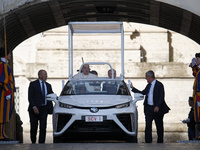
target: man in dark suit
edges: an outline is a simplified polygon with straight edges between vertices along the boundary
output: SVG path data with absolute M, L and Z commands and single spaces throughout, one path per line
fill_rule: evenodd
M 38 126 L 38 121 L 40 126 L 39 129 L 39 143 L 45 143 L 46 134 L 47 118 L 48 114 L 52 114 L 53 110 L 53 106 L 52 102 L 46 100 L 46 95 L 52 93 L 53 93 L 52 88 L 50 84 L 46 82 L 47 78 L 47 72 L 44 70 L 39 70 L 38 75 L 38 79 L 30 83 L 28 91 L 28 95 L 29 105 L 28 109 L 29 113 L 30 121 L 30 135 L 32 143 L 36 143 L 36 138 Z
M 164 114 L 169 112 L 170 109 L 165 102 L 164 95 L 165 97 L 164 87 L 162 83 L 155 79 L 155 77 L 154 72 L 150 70 L 151 71 L 146 72 L 146 79 L 148 83 L 146 87 L 143 91 L 141 91 L 133 87 L 132 82 L 131 84 L 132 92 L 137 93 L 142 93 L 143 95 L 147 95 L 145 96 L 144 105 L 144 111 L 146 124 L 145 131 L 145 142 L 148 143 L 152 143 L 152 121 L 155 120 L 155 124 L 156 124 L 158 138 L 157 139 L 157 143 L 163 143 L 164 129 L 163 124 L 163 120 Z

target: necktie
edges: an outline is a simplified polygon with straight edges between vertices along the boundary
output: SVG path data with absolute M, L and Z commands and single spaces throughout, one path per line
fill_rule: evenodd
M 151 85 L 150 83 L 147 94 L 148 96 L 151 86 Z
M 149 94 L 151 86 L 151 83 L 148 88 L 147 94 L 146 98 L 147 96 L 147 104 L 149 104 Z
M 45 104 L 45 91 L 44 82 L 42 82 L 42 92 L 43 104 Z

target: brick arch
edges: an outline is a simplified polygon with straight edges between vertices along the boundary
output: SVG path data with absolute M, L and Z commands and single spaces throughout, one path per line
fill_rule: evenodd
M 157 26 L 165 28 L 182 34 L 190 38 L 200 44 L 200 17 L 186 10 L 164 3 L 152 0 L 111 0 L 101 1 L 97 0 L 92 1 L 84 0 L 48 0 L 50 1 L 40 2 L 36 1 L 25 4 L 21 6 L 16 9 L 12 10 L 5 14 L 7 35 L 7 42 L 8 48 L 12 50 L 19 44 L 30 37 L 34 35 L 47 30 L 65 25 L 67 25 L 69 21 L 115 21 L 134 22 Z M 3 44 L 4 35 L 3 18 L 1 18 L 0 23 L 0 44 Z

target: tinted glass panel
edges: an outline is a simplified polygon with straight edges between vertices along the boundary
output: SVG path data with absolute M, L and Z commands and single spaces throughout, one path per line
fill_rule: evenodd
M 63 89 L 61 93 L 61 95 L 92 95 L 96 94 L 109 95 L 130 95 L 130 93 L 127 87 L 125 82 L 120 80 L 91 80 L 93 81 L 84 80 L 78 81 L 74 80 L 76 81 L 71 81 L 67 82 Z

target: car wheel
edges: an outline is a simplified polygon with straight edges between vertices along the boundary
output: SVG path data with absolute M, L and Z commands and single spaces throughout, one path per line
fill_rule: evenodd
M 137 136 L 130 136 L 126 137 L 126 142 L 129 143 L 138 143 Z
M 63 137 L 58 136 L 60 137 L 54 137 L 53 139 L 53 143 L 64 143 L 63 139 L 61 138 Z

